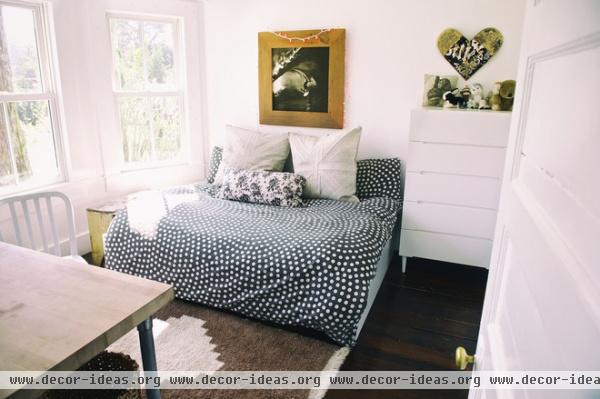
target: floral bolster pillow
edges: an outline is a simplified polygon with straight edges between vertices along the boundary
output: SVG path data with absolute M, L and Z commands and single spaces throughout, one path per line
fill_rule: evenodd
M 289 207 L 295 207 L 303 205 L 301 199 L 303 187 L 305 183 L 305 178 L 299 175 L 291 173 L 254 170 L 229 170 L 224 173 L 222 185 L 218 194 L 218 198 L 237 201 Z

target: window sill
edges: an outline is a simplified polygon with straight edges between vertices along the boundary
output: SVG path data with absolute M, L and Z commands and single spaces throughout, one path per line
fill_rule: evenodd
M 54 188 L 61 185 L 67 182 L 63 175 L 52 180 L 44 182 L 34 182 L 23 184 L 16 186 L 11 186 L 15 188 L 10 189 L 6 188 L 0 188 L 0 198 L 6 198 L 14 196 L 43 191 Z
M 192 166 L 189 161 L 175 161 L 171 162 L 148 164 L 129 164 L 131 165 L 121 170 L 122 174 L 130 173 L 141 172 L 149 170 L 162 169 L 178 167 Z

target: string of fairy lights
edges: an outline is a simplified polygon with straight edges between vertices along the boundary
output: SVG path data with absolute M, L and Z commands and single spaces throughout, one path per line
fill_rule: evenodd
M 321 29 L 320 31 L 312 35 L 304 37 L 299 37 L 291 36 L 287 34 L 284 32 L 270 32 L 273 34 L 282 39 L 288 40 L 290 43 L 294 41 L 302 42 L 304 43 L 319 39 L 322 34 L 326 33 L 331 31 L 331 29 Z

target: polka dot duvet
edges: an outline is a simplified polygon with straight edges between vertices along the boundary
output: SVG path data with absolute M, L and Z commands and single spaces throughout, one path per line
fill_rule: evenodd
M 376 197 L 353 203 L 330 200 L 307 200 L 302 208 L 290 208 L 230 201 L 214 198 L 215 185 L 195 185 L 168 190 L 131 204 L 116 216 L 106 236 L 106 267 L 118 271 L 172 284 L 178 298 L 232 311 L 251 317 L 285 325 L 305 327 L 323 332 L 341 345 L 353 345 L 356 328 L 367 301 L 368 290 L 383 248 L 391 236 L 401 204 L 399 199 Z

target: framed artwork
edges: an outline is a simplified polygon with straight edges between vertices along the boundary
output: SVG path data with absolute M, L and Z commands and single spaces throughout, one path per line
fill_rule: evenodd
M 424 84 L 423 101 L 422 105 L 432 107 L 442 107 L 443 103 L 442 95 L 447 91 L 451 91 L 457 88 L 458 80 L 458 76 L 425 75 Z
M 261 124 L 333 128 L 343 128 L 345 42 L 345 29 L 330 29 L 326 30 L 315 30 L 276 32 L 262 32 L 258 33 L 259 51 L 259 103 Z

